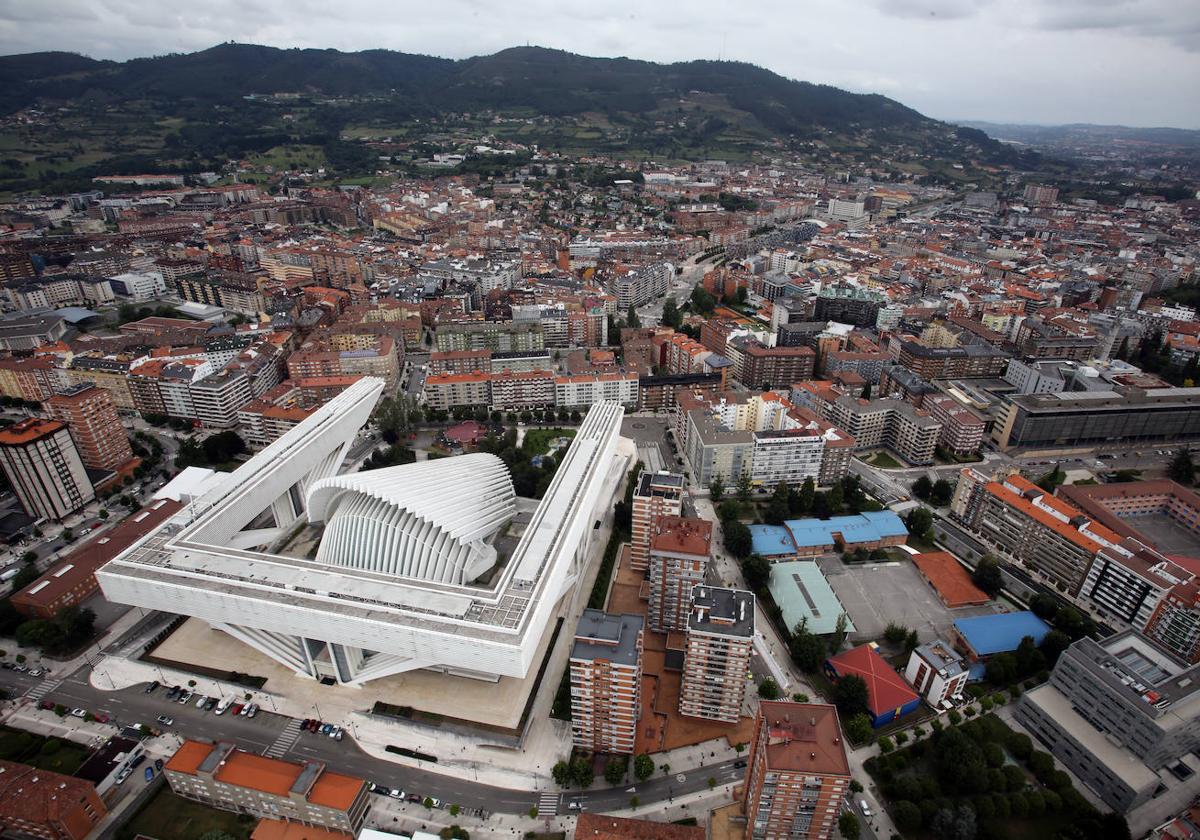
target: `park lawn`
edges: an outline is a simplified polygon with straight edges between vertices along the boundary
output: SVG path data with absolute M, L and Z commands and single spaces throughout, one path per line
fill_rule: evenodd
M 561 437 L 574 438 L 577 429 L 551 428 L 527 428 L 522 445 L 522 449 L 529 456 L 544 454 L 549 450 L 550 442 L 555 439 Z
M 873 466 L 885 469 L 898 469 L 904 466 L 886 452 L 880 451 L 867 458 L 866 461 Z
M 239 840 L 247 840 L 257 821 L 234 813 L 211 808 L 176 795 L 164 786 L 154 797 L 150 799 L 120 831 L 118 835 L 119 840 L 131 840 L 139 835 L 166 840 L 197 840 L 210 831 L 220 831 Z
M 82 765 L 89 755 L 89 751 L 82 746 L 63 739 L 51 739 L 32 733 L 6 727 L 0 727 L 0 757 L 12 761 L 25 763 L 36 768 L 71 775 Z M 58 743 L 58 748 L 44 753 L 45 745 L 52 740 Z

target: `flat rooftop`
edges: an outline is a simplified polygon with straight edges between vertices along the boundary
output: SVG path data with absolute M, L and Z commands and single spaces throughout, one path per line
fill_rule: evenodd
M 645 624 L 643 616 L 628 614 L 610 614 L 594 609 L 586 609 L 579 619 L 570 655 L 570 659 L 589 660 L 607 660 L 621 665 L 634 666 L 639 663 L 641 652 L 640 638 Z
M 759 712 L 767 729 L 766 765 L 769 770 L 790 772 L 848 776 L 850 771 L 836 708 L 831 705 L 798 703 L 779 701 L 762 701 Z
M 787 627 L 794 627 L 804 620 L 810 632 L 820 635 L 835 632 L 838 615 L 847 614 L 846 631 L 854 632 L 855 628 L 848 614 L 814 559 L 797 561 L 776 563 L 771 566 L 769 589 L 772 596 L 781 610 Z
M 754 633 L 755 615 L 754 595 L 748 591 L 708 586 L 695 586 L 692 591 L 692 609 L 689 615 L 688 629 L 705 633 L 752 638 Z

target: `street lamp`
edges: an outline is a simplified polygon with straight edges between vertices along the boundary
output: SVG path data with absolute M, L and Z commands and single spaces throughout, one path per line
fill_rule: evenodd
M 318 719 L 322 719 L 323 717 L 316 702 L 314 702 L 312 706 L 316 712 Z

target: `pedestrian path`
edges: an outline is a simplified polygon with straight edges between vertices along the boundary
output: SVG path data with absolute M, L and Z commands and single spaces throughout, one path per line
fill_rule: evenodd
M 40 701 L 46 695 L 60 687 L 64 681 L 62 678 L 57 680 L 44 680 L 31 688 L 26 692 L 24 696 L 35 702 Z
M 557 816 L 561 800 L 561 794 L 551 791 L 544 791 L 539 794 L 537 806 L 538 817 L 550 817 Z
M 301 720 L 292 718 L 273 744 L 264 752 L 265 756 L 271 758 L 281 758 L 288 753 L 299 737 L 301 730 Z

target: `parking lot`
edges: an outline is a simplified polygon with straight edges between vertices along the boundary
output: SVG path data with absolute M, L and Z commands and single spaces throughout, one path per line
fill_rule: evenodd
M 819 557 L 818 564 L 855 626 L 856 632 L 851 635 L 851 642 L 879 639 L 890 622 L 916 630 L 921 641 L 926 642 L 938 637 L 945 638 L 952 623 L 958 619 L 996 612 L 992 607 L 971 607 L 952 610 L 945 607 L 910 561 L 846 565 L 836 556 Z

